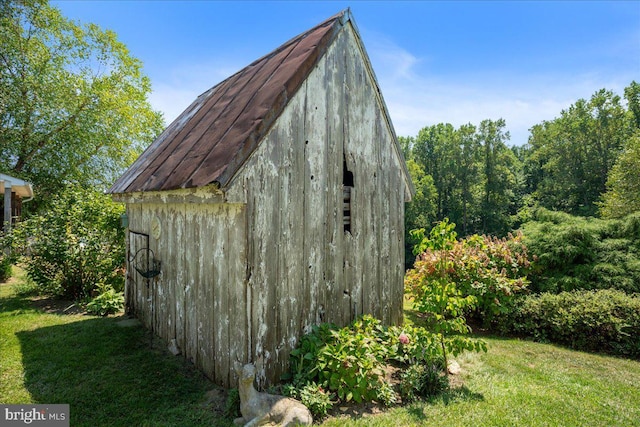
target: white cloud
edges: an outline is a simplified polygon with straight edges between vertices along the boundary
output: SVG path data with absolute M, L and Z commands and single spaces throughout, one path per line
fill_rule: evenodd
M 475 70 L 450 76 L 433 74 L 420 65 L 429 63 L 380 36 L 369 37 L 367 49 L 398 136 L 415 136 L 421 128 L 443 122 L 459 126 L 470 122 L 477 125 L 484 119 L 504 119 L 513 145 L 521 145 L 527 142 L 530 127 L 545 120 L 552 120 L 581 97 L 587 99 L 599 89 L 605 88 L 621 95 L 625 86 L 629 84 L 633 78 L 630 73 L 615 76 L 592 73 L 574 74 L 561 73 L 544 75 L 536 74 L 513 75 L 513 71 L 494 70 L 491 74 L 478 74 Z

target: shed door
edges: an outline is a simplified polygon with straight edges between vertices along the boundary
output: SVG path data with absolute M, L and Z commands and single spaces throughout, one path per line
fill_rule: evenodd
M 147 234 L 130 230 L 128 234 L 128 242 L 127 277 L 125 293 L 126 301 L 126 309 L 128 313 L 133 314 L 137 317 L 145 320 L 145 322 L 149 327 L 149 308 L 147 302 L 150 295 L 147 280 L 138 272 L 136 268 L 141 269 L 149 263 L 148 257 L 149 239 L 149 235 Z

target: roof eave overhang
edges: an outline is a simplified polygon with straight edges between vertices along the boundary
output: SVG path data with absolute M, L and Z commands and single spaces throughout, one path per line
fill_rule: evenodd
M 6 188 L 10 187 L 14 193 L 22 198 L 26 198 L 29 199 L 34 197 L 34 193 L 33 191 L 32 184 L 21 179 L 4 174 L 0 174 L 0 192 L 4 193 Z

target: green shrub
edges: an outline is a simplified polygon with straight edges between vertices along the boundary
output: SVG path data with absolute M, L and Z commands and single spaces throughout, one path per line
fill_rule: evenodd
M 378 388 L 383 387 L 384 375 L 383 371 L 385 350 L 380 339 L 371 333 L 369 326 L 378 322 L 373 318 L 367 317 L 361 321 L 357 321 L 353 328 L 343 328 L 337 331 L 333 331 L 333 341 L 320 349 L 316 356 L 316 365 L 318 369 L 318 381 L 336 394 L 342 400 L 348 402 L 352 400 L 358 402 L 376 400 Z M 364 322 L 369 323 L 363 328 L 358 326 Z
M 541 341 L 549 341 L 565 345 L 575 349 L 603 352 L 628 356 L 636 358 L 640 357 L 640 296 L 627 294 L 617 290 L 600 290 L 592 291 L 580 290 L 569 292 L 562 292 L 558 294 L 546 293 L 524 297 L 510 314 L 504 316 L 499 320 L 500 330 L 504 333 L 513 333 L 529 336 Z
M 298 346 L 290 355 L 290 364 L 292 385 L 288 389 L 288 394 L 302 397 L 302 390 L 306 388 L 309 393 L 315 389 L 323 392 L 327 396 L 314 396 L 315 400 L 328 401 L 332 392 L 339 401 L 350 402 L 377 401 L 389 406 L 397 402 L 398 396 L 385 377 L 384 367 L 391 363 L 402 363 L 405 367 L 414 364 L 442 365 L 443 357 L 436 334 L 419 327 L 383 327 L 377 319 L 367 315 L 355 321 L 349 326 L 339 329 L 333 325 L 325 324 L 314 327 L 310 333 L 302 337 Z
M 115 203 L 106 195 L 94 190 L 70 187 L 52 202 L 46 211 L 40 215 L 33 216 L 17 225 L 13 233 L 14 252 L 22 254 L 28 276 L 36 283 L 42 293 L 56 295 L 74 299 L 88 298 L 101 286 L 110 286 L 120 292 L 124 286 L 123 268 L 125 259 L 124 231 L 119 225 L 119 219 L 124 210 L 123 206 Z
M 116 313 L 120 311 L 124 308 L 124 296 L 123 292 L 116 292 L 113 288 L 109 287 L 103 291 L 103 292 L 88 303 L 86 308 L 89 313 L 101 316 L 104 316 Z
M 500 239 L 483 236 L 472 236 L 461 241 L 456 241 L 455 225 L 446 220 L 440 222 L 426 235 L 424 229 L 413 230 L 412 235 L 419 240 L 414 250 L 418 254 L 413 269 L 406 272 L 405 279 L 405 291 L 413 301 L 413 308 L 425 314 L 428 328 L 438 335 L 446 369 L 447 352 L 456 355 L 465 350 L 474 351 L 487 351 L 484 341 L 465 337 L 470 330 L 465 317 L 471 314 L 480 315 L 487 324 L 495 315 L 508 312 L 515 295 L 527 287 L 526 272 L 529 265 L 526 248 L 522 243 L 521 236 L 511 236 L 507 239 Z
M 1 254 L 0 257 L 0 283 L 6 282 L 12 275 L 12 271 L 13 259 L 5 254 Z
M 383 346 L 387 352 L 386 356 L 387 360 L 398 362 L 408 365 L 419 364 L 439 363 L 443 366 L 444 360 L 438 335 L 424 328 L 410 325 L 403 326 L 392 326 L 386 329 L 383 339 Z
M 379 402 L 386 406 L 391 406 L 399 402 L 398 395 L 391 385 L 386 381 L 381 381 L 375 393 L 375 401 Z
M 524 224 L 521 229 L 526 245 L 535 260 L 528 276 L 531 282 L 530 289 L 534 292 L 550 292 L 555 293 L 580 289 L 618 289 L 631 293 L 640 291 L 640 213 L 633 214 L 621 220 L 606 220 L 578 217 L 563 213 L 537 209 L 533 215 L 533 220 Z
M 410 402 L 415 400 L 420 397 L 430 397 L 435 396 L 446 390 L 449 386 L 449 378 L 436 364 L 415 364 L 409 366 L 401 375 L 400 391 L 403 401 Z
M 310 411 L 315 419 L 317 420 L 325 417 L 333 405 L 332 394 L 314 382 L 310 382 L 298 389 L 292 385 L 286 385 L 283 389 L 285 395 L 300 400 Z
M 521 234 L 511 235 L 504 239 L 487 236 L 474 235 L 459 241 L 455 240 L 454 224 L 443 222 L 432 229 L 428 238 L 424 234 L 424 230 L 416 230 L 411 233 L 423 241 L 416 249 L 423 252 L 417 258 L 413 270 L 409 270 L 405 279 L 407 292 L 414 300 L 417 308 L 422 311 L 421 305 L 423 300 L 434 293 L 440 294 L 434 285 L 439 282 L 446 282 L 452 294 L 458 292 L 467 307 L 466 313 L 472 313 L 489 322 L 493 316 L 509 311 L 511 302 L 515 295 L 525 290 L 528 284 L 526 276 L 530 265 L 528 253 Z M 449 238 L 446 246 L 431 243 L 436 235 L 440 238 Z M 424 307 L 428 312 L 434 308 Z

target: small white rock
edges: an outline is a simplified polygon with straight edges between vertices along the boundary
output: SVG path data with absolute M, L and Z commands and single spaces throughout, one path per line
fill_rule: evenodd
M 461 369 L 458 363 L 455 360 L 450 362 L 449 363 L 447 367 L 448 372 L 452 375 L 456 375 L 460 373 L 461 371 Z

